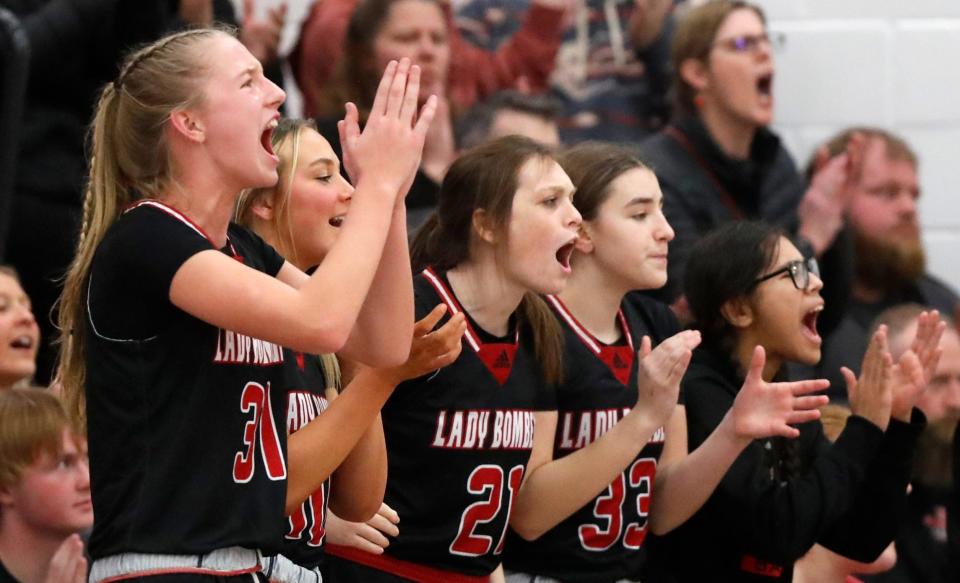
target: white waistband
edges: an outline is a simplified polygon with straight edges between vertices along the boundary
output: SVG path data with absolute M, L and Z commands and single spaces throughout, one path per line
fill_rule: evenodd
M 271 582 L 280 583 L 323 583 L 323 579 L 321 574 L 318 569 L 311 570 L 300 566 L 294 563 L 283 555 L 275 555 L 277 556 L 264 557 L 262 563 L 262 572 L 269 578 Z
M 135 577 L 164 574 L 189 573 L 225 576 L 239 575 L 261 571 L 262 556 L 259 550 L 248 549 L 240 547 L 221 548 L 202 555 L 177 555 L 138 553 L 124 553 L 95 560 L 90 569 L 89 583 L 109 583 Z

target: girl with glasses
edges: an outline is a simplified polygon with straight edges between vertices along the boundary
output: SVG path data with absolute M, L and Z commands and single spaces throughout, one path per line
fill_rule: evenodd
M 799 423 L 799 438 L 790 442 L 778 437 L 753 440 L 736 459 L 706 503 L 688 522 L 658 541 L 652 553 L 658 567 L 680 581 L 792 581 L 793 564 L 816 543 L 857 561 L 872 562 L 892 540 L 903 512 L 912 450 L 925 418 L 912 405 L 928 379 L 930 362 L 936 362 L 938 327 L 931 319 L 922 326 L 912 349 L 894 365 L 888 351 L 885 327 L 873 336 L 859 379 L 845 368 L 852 416 L 833 446 L 825 439 L 820 422 Z M 819 361 L 821 341 L 815 323 L 825 303 L 819 293 L 823 286 L 814 266 L 779 229 L 751 221 L 727 224 L 694 245 L 683 286 L 697 327 L 704 336 L 683 382 L 690 449 L 698 448 L 717 427 L 737 398 L 739 385 L 759 353 L 766 356 L 761 375 L 766 382 L 781 378 L 787 361 L 811 365 Z M 688 550 L 698 548 L 699 558 L 691 562 Z
M 642 144 L 643 154 L 656 169 L 665 197 L 665 213 L 677 235 L 670 245 L 669 284 L 655 295 L 673 305 L 683 321 L 690 317 L 680 287 L 692 244 L 714 227 L 732 220 L 763 219 L 800 236 L 809 254 L 820 256 L 832 243 L 841 226 L 845 203 L 844 188 L 854 172 L 859 142 L 854 139 L 847 153 L 820 159 L 808 185 L 778 136 L 769 129 L 774 113 L 775 49 L 784 43 L 781 35 L 768 31 L 763 11 L 753 4 L 737 0 L 712 0 L 688 9 L 679 16 L 673 38 L 671 59 L 674 75 L 675 116 L 672 124 Z M 831 287 L 831 313 L 842 308 L 844 291 L 849 288 L 836 279 Z M 833 266 L 834 256 L 824 258 L 824 266 L 831 275 L 848 273 Z

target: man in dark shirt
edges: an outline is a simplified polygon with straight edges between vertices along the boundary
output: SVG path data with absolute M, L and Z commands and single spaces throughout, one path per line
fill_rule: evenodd
M 867 345 L 869 331 L 875 319 L 886 309 L 898 304 L 911 302 L 939 310 L 944 317 L 953 317 L 958 301 L 956 292 L 927 273 L 918 217 L 919 187 L 916 155 L 903 140 L 881 129 L 869 128 L 854 128 L 841 133 L 826 144 L 831 153 L 844 151 L 853 134 L 862 134 L 866 140 L 863 153 L 862 171 L 851 190 L 846 227 L 853 240 L 855 275 L 848 307 L 841 321 L 834 331 L 825 338 L 819 373 L 831 381 L 830 394 L 841 398 L 846 395 L 845 384 L 839 371 L 841 366 L 846 366 L 857 372 Z

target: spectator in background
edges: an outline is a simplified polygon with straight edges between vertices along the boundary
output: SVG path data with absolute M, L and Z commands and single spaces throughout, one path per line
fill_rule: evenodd
M 561 101 L 560 129 L 562 141 L 569 144 L 585 140 L 635 142 L 661 126 L 669 115 L 666 96 L 668 74 L 667 67 L 673 0 L 586 0 L 582 2 L 570 2 L 556 65 L 549 82 L 551 93 Z M 514 34 L 528 8 L 536 5 L 529 0 L 459 0 L 454 2 L 459 27 L 467 39 L 488 50 L 495 50 Z
M 70 421 L 59 400 L 48 391 L 36 389 L 13 389 L 0 392 L 0 581 L 20 583 L 86 583 L 87 566 L 79 533 L 93 525 L 93 511 L 90 494 L 90 479 L 85 444 L 82 434 Z
M 908 513 L 896 540 L 899 558 L 895 567 L 890 571 L 871 579 L 874 583 L 945 583 L 957 581 L 950 575 L 947 548 L 947 521 L 950 498 L 956 495 L 952 474 L 953 436 L 960 418 L 960 338 L 955 327 L 948 322 L 939 345 L 942 355 L 926 391 L 917 399 L 917 406 L 927 417 L 928 425 L 919 438 L 913 466 L 912 489 L 908 496 Z M 884 310 L 877 319 L 875 324 L 886 324 L 889 328 L 891 353 L 895 359 L 908 350 L 917 330 L 917 319 L 925 307 L 916 304 L 903 304 Z
M 516 91 L 503 91 L 472 107 L 457 122 L 455 128 L 455 141 L 459 150 L 466 150 L 490 140 L 513 134 L 523 135 L 545 145 L 552 146 L 560 146 L 557 122 L 559 104 L 548 96 L 524 94 Z
M 917 175 L 918 159 L 908 144 L 899 137 L 878 128 L 854 128 L 845 131 L 828 141 L 825 146 L 830 153 L 843 152 L 856 134 L 863 140 L 862 170 L 850 189 L 846 231 L 852 239 L 854 275 L 848 307 L 835 331 L 825 337 L 823 354 L 820 369 L 832 383 L 831 392 L 843 393 L 843 379 L 835 374 L 841 365 L 855 369 L 865 350 L 870 327 L 882 311 L 898 304 L 910 302 L 937 309 L 948 318 L 953 317 L 958 304 L 957 292 L 926 272 L 917 205 L 921 190 Z M 843 246 L 846 235 L 834 247 Z
M 761 8 L 743 1 L 717 0 L 694 6 L 679 16 L 673 39 L 671 60 L 675 73 L 673 90 L 678 115 L 669 127 L 641 144 L 647 159 L 656 172 L 664 193 L 665 214 L 677 234 L 669 249 L 669 280 L 660 298 L 674 305 L 681 319 L 689 316 L 679 292 L 691 244 L 711 229 L 723 223 L 740 219 L 760 219 L 780 226 L 805 240 L 804 255 L 821 255 L 841 228 L 847 184 L 856 172 L 858 157 L 858 142 L 852 141 L 848 150 L 822 162 L 808 185 L 777 135 L 767 128 L 773 117 L 774 48 L 779 37 L 769 35 Z M 833 294 L 847 289 L 836 277 L 830 258 L 821 257 L 827 305 L 839 310 L 845 300 Z
M 517 18 L 522 24 L 502 46 L 486 51 L 464 40 L 454 25 L 449 3 L 445 0 L 438 3 L 443 13 L 445 33 L 438 28 L 424 30 L 425 22 L 413 20 L 402 22 L 403 28 L 395 33 L 395 42 L 407 44 L 407 54 L 412 57 L 416 45 L 448 45 L 451 57 L 448 96 L 455 110 L 465 110 L 477 101 L 499 90 L 523 86 L 535 92 L 544 90 L 549 75 L 553 69 L 559 43 L 566 0 L 533 0 Z M 351 17 L 358 5 L 357 0 L 323 0 L 315 2 L 302 28 L 299 41 L 290 57 L 292 70 L 304 97 L 304 113 L 308 116 L 326 115 L 320 101 L 344 54 L 344 48 L 349 38 L 347 30 Z M 373 29 L 369 33 L 375 35 L 380 31 Z
M 40 339 L 38 326 L 31 309 L 30 300 L 20 285 L 16 272 L 11 268 L 0 265 L 0 390 L 7 389 L 32 378 L 36 370 L 36 357 Z
M 448 167 L 456 157 L 452 125 L 452 114 L 447 95 L 450 84 L 451 59 L 449 23 L 438 0 L 366 0 L 357 7 L 350 20 L 343 57 L 339 61 L 334 77 L 322 96 L 320 104 L 321 117 L 317 121 L 318 130 L 333 147 L 336 154 L 342 159 L 340 142 L 336 122 L 342 115 L 344 103 L 350 102 L 358 109 L 361 124 L 366 122 L 379 80 L 378 71 L 382 71 L 389 61 L 407 57 L 421 69 L 420 106 L 432 94 L 438 97 L 437 113 L 429 129 L 419 169 L 405 199 L 411 233 L 437 201 L 439 185 Z

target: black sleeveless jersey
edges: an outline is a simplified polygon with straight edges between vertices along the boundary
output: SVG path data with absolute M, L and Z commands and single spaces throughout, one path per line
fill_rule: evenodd
M 635 575 L 644 561 L 642 546 L 647 533 L 647 518 L 657 464 L 663 448 L 665 433 L 661 427 L 622 474 L 594 499 L 535 541 L 527 542 L 511 531 L 504 556 L 505 566 L 511 570 L 554 578 L 566 582 L 611 582 Z M 618 318 L 622 331 L 621 341 L 613 345 L 605 345 L 588 332 L 555 296 L 546 296 L 565 330 L 565 380 L 557 389 L 558 423 L 553 458 L 558 459 L 592 443 L 616 423 L 636 404 L 638 367 L 636 352 L 644 335 L 650 336 L 654 345 L 680 330 L 668 307 L 646 297 L 631 294 L 621 305 Z
M 281 540 L 287 476 L 282 367 L 286 355 L 278 345 L 207 324 L 174 306 L 169 300 L 170 283 L 179 267 L 196 253 L 214 248 L 208 236 L 184 215 L 164 204 L 150 200 L 138 203 L 112 225 L 96 251 L 87 285 L 85 334 L 86 346 L 86 389 L 91 487 L 96 518 L 88 550 L 94 559 L 122 552 L 197 554 L 234 545 L 271 550 Z M 284 260 L 258 237 L 236 225 L 229 226 L 226 252 L 249 267 L 275 276 Z
M 498 566 L 512 506 L 524 476 L 533 443 L 534 411 L 554 409 L 552 388 L 547 387 L 525 332 L 513 331 L 505 338 L 493 338 L 469 320 L 460 357 L 453 363 L 431 374 L 400 384 L 382 410 L 389 465 L 385 501 L 400 514 L 400 535 L 386 549 L 386 556 L 466 575 L 486 576 Z M 416 318 L 422 318 L 441 302 L 447 303 L 450 316 L 462 311 L 445 278 L 428 269 L 414 279 Z
M 326 382 L 322 361 L 318 356 L 288 350 L 285 354 L 284 365 L 290 379 L 286 393 L 285 424 L 287 435 L 294 433 L 323 412 L 328 405 L 325 395 Z M 280 553 L 298 565 L 311 569 L 321 567 L 324 555 L 325 520 L 329 497 L 329 479 L 284 521 L 285 532 Z

